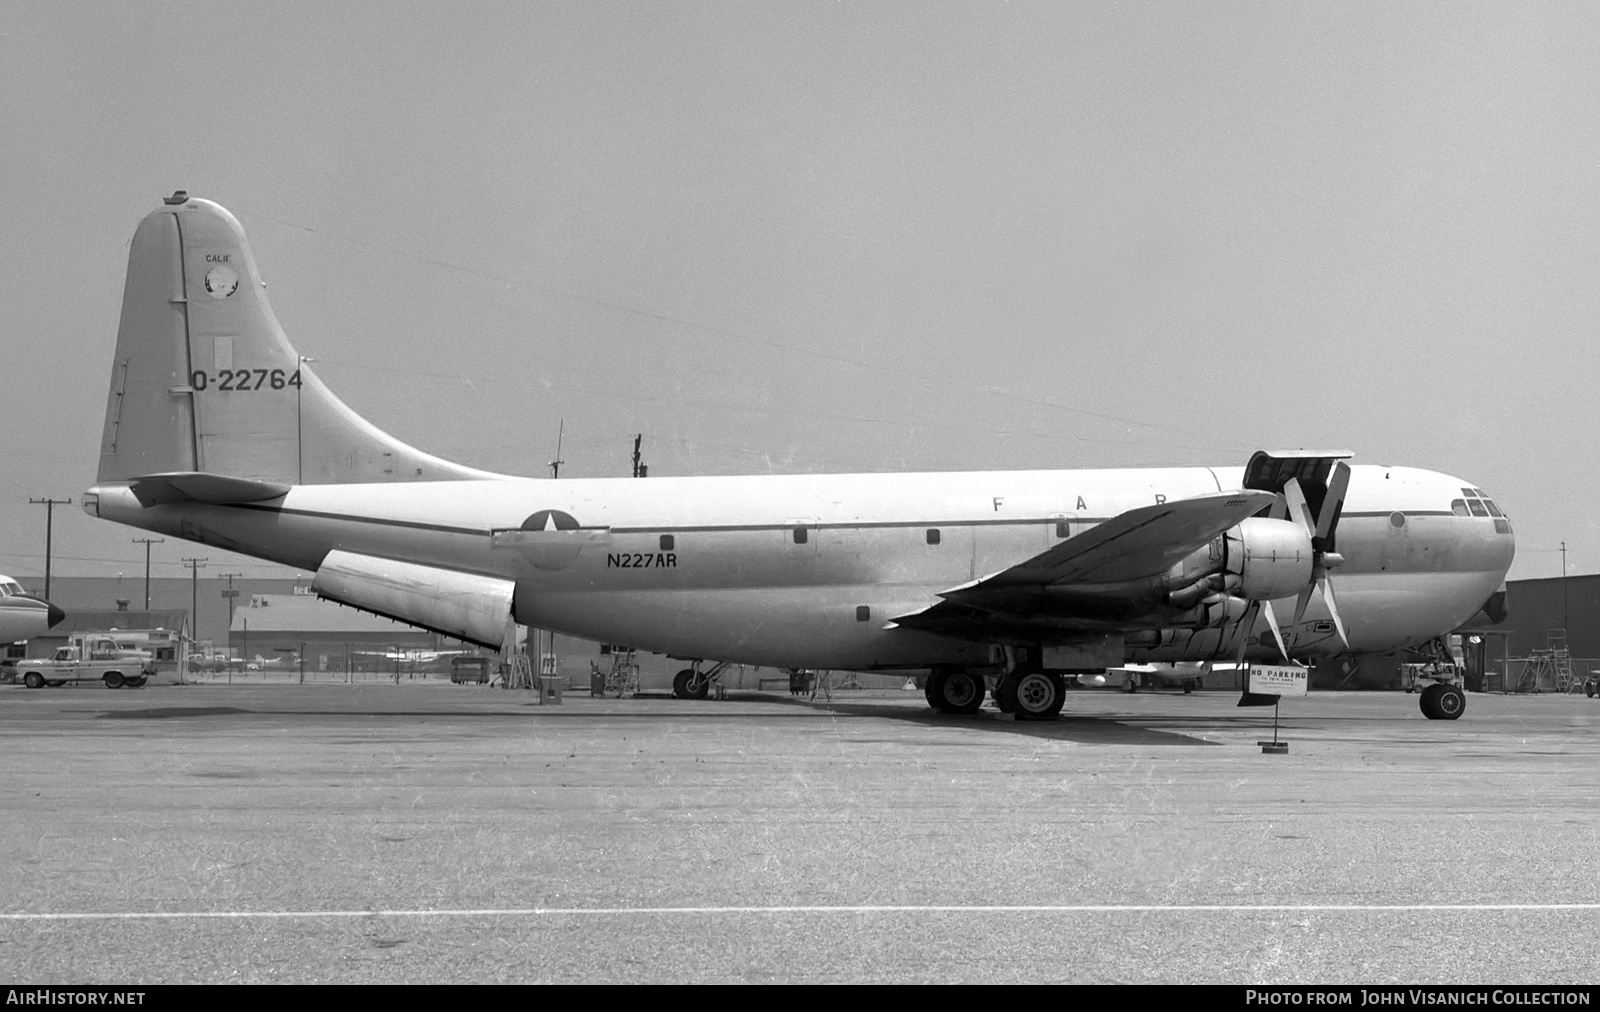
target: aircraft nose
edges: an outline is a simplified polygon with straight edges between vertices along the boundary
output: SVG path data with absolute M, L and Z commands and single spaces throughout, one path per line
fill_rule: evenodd
M 44 606 L 46 610 L 48 626 L 52 628 L 65 619 L 66 613 L 59 607 L 37 594 L 23 594 L 17 596 Z

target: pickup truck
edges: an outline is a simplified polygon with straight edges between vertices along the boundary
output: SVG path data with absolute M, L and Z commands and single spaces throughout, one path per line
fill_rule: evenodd
M 16 673 L 27 687 L 60 686 L 72 682 L 102 681 L 107 688 L 142 687 L 155 672 L 154 664 L 143 653 L 130 656 L 128 651 L 118 649 L 112 640 L 85 646 L 60 646 L 50 658 L 17 661 Z M 82 656 L 87 648 L 87 660 Z

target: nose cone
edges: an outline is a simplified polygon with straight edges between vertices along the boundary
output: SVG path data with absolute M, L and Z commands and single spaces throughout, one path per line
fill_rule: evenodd
M 64 610 L 52 603 L 46 602 L 47 606 L 48 626 L 52 628 L 64 620 L 65 616 Z

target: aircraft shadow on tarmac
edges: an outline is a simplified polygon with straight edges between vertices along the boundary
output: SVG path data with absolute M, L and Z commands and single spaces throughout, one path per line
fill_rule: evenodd
M 1205 746 L 1219 744 L 1188 734 L 1135 725 L 1104 717 L 1064 714 L 1054 721 L 1022 721 L 988 710 L 970 715 L 946 715 L 921 706 L 909 707 L 888 703 L 834 701 L 828 703 L 766 695 L 730 694 L 730 700 L 756 701 L 864 718 L 882 719 L 925 726 L 1094 744 Z M 99 712 L 97 720 L 153 720 L 234 717 L 335 717 L 441 718 L 460 721 L 478 719 L 503 720 L 508 717 L 565 718 L 575 720 L 611 719 L 652 720 L 656 715 L 649 713 L 558 709 L 519 703 L 516 709 L 470 710 L 447 708 L 425 710 L 356 708 L 250 708 L 219 706 L 177 706 Z M 716 702 L 709 702 L 692 711 L 696 720 L 748 722 L 770 720 L 770 716 L 741 711 L 720 713 Z M 671 715 L 681 719 L 685 711 L 676 708 Z
M 888 704 L 837 702 L 823 703 L 792 699 L 795 704 L 863 717 L 874 717 L 929 726 L 1095 744 L 1206 746 L 1219 744 L 1186 734 L 1132 725 L 1101 717 L 1064 714 L 1052 721 L 1018 721 L 1011 717 L 986 709 L 972 715 L 948 715 L 923 707 L 909 708 Z

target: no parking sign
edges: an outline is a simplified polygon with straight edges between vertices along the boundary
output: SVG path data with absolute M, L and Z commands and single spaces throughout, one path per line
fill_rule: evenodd
M 1282 696 L 1306 696 L 1308 686 L 1308 668 L 1297 665 L 1262 665 L 1252 664 L 1249 668 L 1249 682 L 1248 691 L 1252 693 Z

